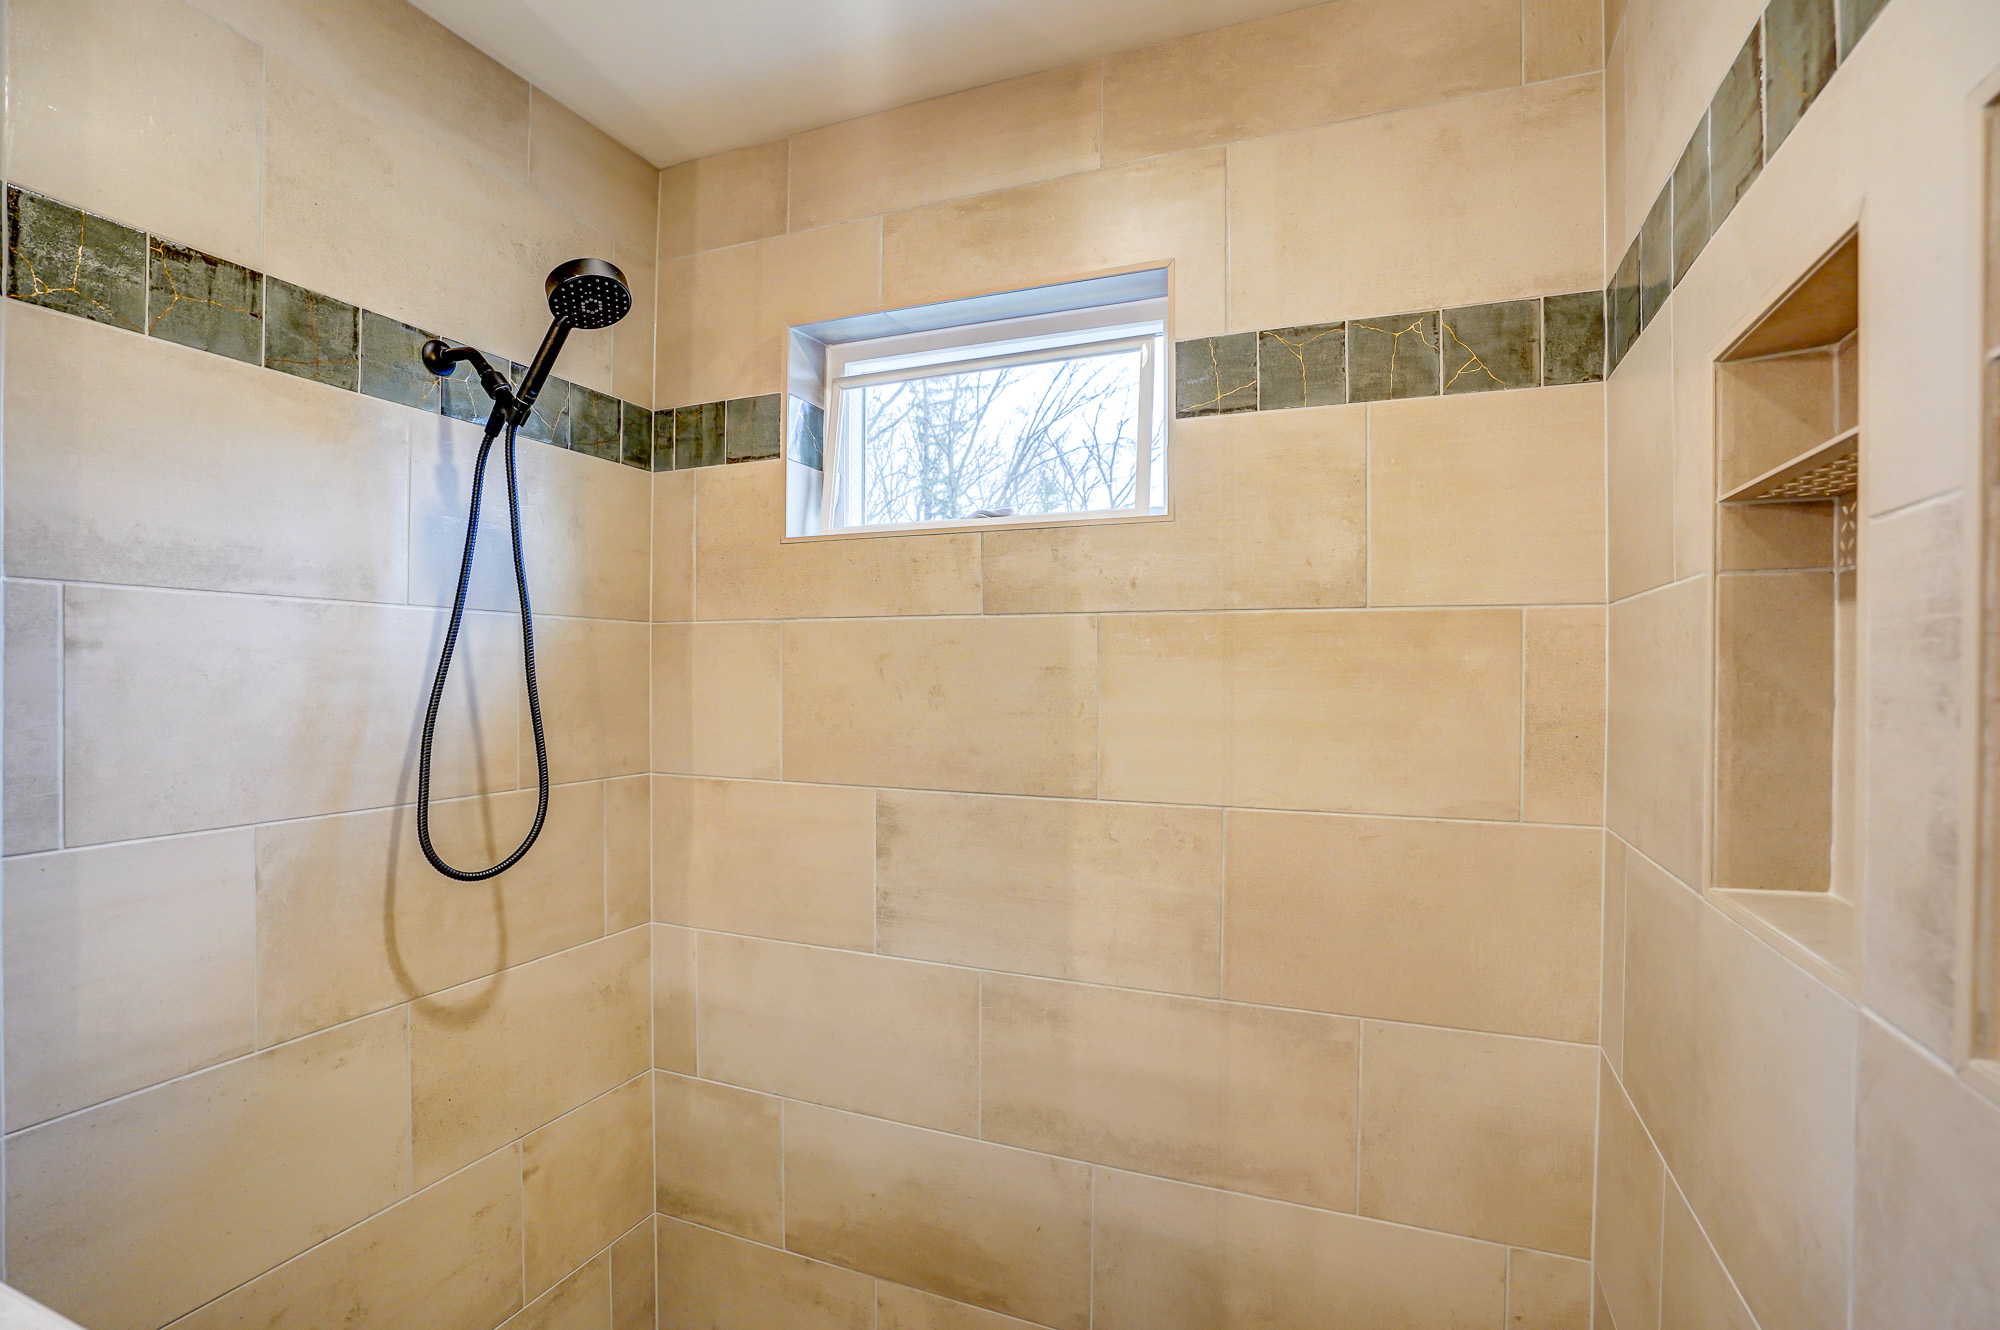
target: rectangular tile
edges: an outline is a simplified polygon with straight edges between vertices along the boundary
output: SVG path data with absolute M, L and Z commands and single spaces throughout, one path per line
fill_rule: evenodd
M 528 1297 L 537 1297 L 652 1212 L 651 1179 L 653 1161 L 653 1087 L 650 1073 L 645 1073 L 526 1135 L 521 1142 L 523 1253 Z
M 1456 816 L 1517 816 L 1519 805 L 1520 616 L 1515 610 L 1120 615 L 1102 621 L 1101 797 L 1116 799 Z
M 783 1214 L 781 1100 L 710 1081 L 656 1072 L 653 1078 L 655 1117 L 656 1204 L 660 1213 L 772 1245 L 783 1244 Z
M 12 855 L 57 848 L 61 838 L 60 735 L 61 695 L 61 587 L 57 584 L 8 579 L 4 585 L 5 609 L 5 775 L 4 802 L 5 854 Z
M 646 772 L 649 766 L 648 717 L 650 690 L 650 633 L 646 625 L 615 620 L 544 618 L 537 626 L 538 675 L 551 775 L 557 781 L 591 780 Z M 524 783 L 532 777 L 533 735 L 526 705 L 522 705 L 520 738 Z
M 263 366 L 351 392 L 359 391 L 359 311 L 353 306 L 267 275 L 265 279 L 265 301 Z
M 1606 295 L 1607 325 L 1606 377 L 1616 370 L 1637 341 L 1641 328 L 1640 265 L 1640 238 L 1635 234 L 1624 256 L 1616 268 Z
M 1666 1188 L 1661 1264 L 1660 1330 L 1756 1330 L 1756 1323 L 1676 1185 Z
M 1345 1018 L 990 974 L 982 981 L 981 1137 L 1034 1150 L 1337 1210 L 1351 1210 L 1355 1191 L 1354 1159 L 1359 1023 Z
M 629 1080 L 647 1068 L 649 938 L 644 930 L 632 930 L 418 1000 L 411 1007 L 411 1061 L 416 1168 L 421 1181 L 438 1177 L 502 1143 L 521 1136 Z
M 661 1326 L 740 1326 L 792 1330 L 873 1330 L 873 1281 L 862 1274 L 661 1216 L 658 1226 L 658 1313 Z
M 696 1069 L 696 1002 L 694 976 L 696 934 L 692 930 L 655 924 L 648 930 L 651 937 L 651 986 L 653 1010 L 653 1066 L 692 1075 Z
M 163 1324 L 374 1213 L 411 1190 L 407 1016 L 388 1012 L 214 1068 L 9 1137 L 9 1282 L 82 1323 L 105 1330 L 143 1330 Z
M 724 404 L 724 430 L 725 454 L 728 462 L 752 461 L 778 457 L 782 453 L 783 394 L 771 393 L 758 396 L 733 399 Z
M 722 777 L 774 780 L 781 775 L 781 684 L 779 623 L 657 624 L 653 631 L 652 763 L 656 771 Z
M 579 386 L 572 389 L 573 401 L 569 445 L 572 450 L 605 460 L 617 461 L 621 452 L 621 402 L 608 394 Z
M 601 1253 L 535 1299 L 517 1315 L 506 1321 L 499 1330 L 609 1330 L 610 1302 L 610 1263 L 608 1254 Z
M 610 1251 L 611 1271 L 611 1330 L 655 1330 L 657 1319 L 657 1291 L 656 1287 L 657 1243 L 654 1217 L 650 1216 L 614 1243 Z
M 440 412 L 443 389 L 438 378 L 425 369 L 419 358 L 423 343 L 436 335 L 363 308 L 360 317 L 360 391 L 368 396 L 429 412 Z
M 621 243 L 613 247 L 614 260 L 636 296 L 632 308 L 610 331 L 611 346 L 610 383 L 601 385 L 628 404 L 649 412 L 658 400 L 654 391 L 658 313 L 658 279 L 652 238 L 636 250 Z M 649 172 L 649 189 L 656 186 L 658 171 Z
M 619 242 L 651 254 L 656 244 L 659 205 L 658 170 L 653 165 L 541 89 L 531 88 L 527 178 L 530 191 Z
M 1767 138 L 1767 155 L 1776 152 L 1831 77 L 1837 60 L 1834 0 L 1772 0 L 1764 9 L 1765 63 L 1763 89 Z
M 1091 1170 L 1079 1163 L 810 1106 L 788 1104 L 785 1111 L 786 1235 L 788 1248 L 967 1303 L 1035 1321 L 1058 1330 L 1083 1330 L 1091 1317 Z
M 1606 389 L 1606 496 L 1609 518 L 1607 561 L 1609 596 L 1614 601 L 1672 581 L 1675 575 L 1675 404 L 1671 338 L 1660 335 L 1637 345 Z M 1700 499 L 1705 508 L 1711 497 L 1704 492 Z
M 1600 989 L 1600 1043 L 1613 1074 L 1622 1074 L 1625 941 L 1625 887 L 1628 851 L 1623 841 L 1606 831 L 1604 838 L 1602 957 L 1602 973 Z
M 876 1281 L 876 1330 L 1033 1330 L 1030 1323 L 883 1281 Z
M 902 960 L 703 932 L 698 939 L 700 1074 L 751 1089 L 970 1135 L 978 1126 L 979 977 L 971 971 Z
M 1673 284 L 1678 287 L 1712 234 L 1710 207 L 1710 163 L 1709 118 L 1704 114 L 1673 172 L 1674 213 L 1672 226 Z
M 785 772 L 791 779 L 1077 797 L 1096 793 L 1098 652 L 1096 621 L 1083 615 L 1046 617 L 794 622 L 784 625 Z
M 1600 838 L 1594 829 L 1332 817 L 1231 811 L 1228 820 L 1225 996 L 1239 1000 L 1557 1039 L 1591 1040 L 1597 1029 Z
M 1602 824 L 1604 774 L 1606 613 L 1601 607 L 1535 608 L 1524 612 L 1524 678 L 1525 702 L 1523 819 L 1529 821 Z
M 1755 26 L 1718 87 L 1708 113 L 1711 139 L 1710 196 L 1710 226 L 1716 231 L 1760 173 L 1765 159 L 1761 26 Z
M 1439 395 L 1442 379 L 1442 351 L 1437 310 L 1376 318 L 1348 321 L 1349 392 L 1352 401 L 1365 402 Z
M 5 899 L 7 1069 L 5 1118 L 10 1131 L 252 1051 L 254 991 L 254 867 L 248 830 L 17 858 L 8 866 Z
M 882 790 L 877 796 L 875 883 L 881 952 L 986 969 L 1214 996 L 1220 979 L 1221 815 L 1213 810 Z
M 1590 72 L 1603 68 L 1606 49 L 1605 5 L 1587 0 L 1532 0 L 1523 9 L 1523 81 L 1532 82 Z
M 149 243 L 148 284 L 148 335 L 251 364 L 262 364 L 263 336 L 263 274 L 193 249 L 152 237 Z
M 1258 335 L 1258 409 L 1262 410 L 1345 404 L 1347 398 L 1345 324 L 1333 323 L 1261 331 Z
M 619 460 L 625 464 L 647 472 L 653 471 L 654 445 L 654 411 L 623 400 L 620 404 L 620 443 Z
M 719 465 L 726 461 L 724 403 L 715 402 L 677 408 L 674 412 L 674 469 L 683 470 L 702 466 Z
M 1629 844 L 1685 880 L 1699 883 L 1705 830 L 1708 639 L 1707 626 L 1708 588 L 1704 579 L 1694 579 L 1613 605 L 1609 611 L 1606 776 L 1606 825 Z
M 1542 382 L 1541 301 L 1528 299 L 1442 310 L 1443 390 L 1447 395 L 1539 386 Z
M 1604 294 L 1595 289 L 1570 295 L 1548 296 L 1543 301 L 1544 357 L 1544 383 L 1550 386 L 1595 382 L 1605 377 L 1604 357 L 1606 336 Z
M 1515 1247 L 1508 1252 L 1508 1328 L 1544 1327 L 1548 1330 L 1591 1330 L 1591 1267 L 1588 1262 Z
M 1672 182 L 1670 177 L 1663 185 L 1642 226 L 1639 234 L 1640 262 L 1639 316 L 1641 329 L 1651 327 L 1672 290 L 1674 266 L 1672 220 Z
M 875 937 L 874 792 L 833 786 L 683 779 L 657 775 L 653 784 L 654 918 L 664 922 L 820 945 L 873 950 Z
M 8 294 L 17 299 L 133 331 L 142 331 L 146 298 L 147 241 L 145 234 L 10 185 L 7 189 Z
M 1175 415 L 1180 418 L 1257 410 L 1259 398 L 1258 336 L 1246 333 L 1176 342 L 1175 347 Z
M 651 918 L 651 776 L 639 775 L 604 782 L 604 848 L 605 932 L 617 932 L 647 923 Z
M 659 172 L 659 257 L 664 260 L 784 234 L 787 228 L 789 140 L 782 140 L 716 153 Z
M 1496 1325 L 1505 1315 L 1507 1249 L 1473 1240 L 1100 1168 L 1096 1171 L 1095 1330 L 1246 1330 L 1267 1326 L 1349 1325 L 1420 1327 Z
M 1620 1084 L 1607 1067 L 1600 1067 L 1598 1159 L 1595 1201 L 1594 1273 L 1602 1300 L 1621 1318 L 1616 1324 L 1635 1330 L 1659 1330 L 1662 1215 L 1662 1189 L 1666 1184 L 1663 1163 Z

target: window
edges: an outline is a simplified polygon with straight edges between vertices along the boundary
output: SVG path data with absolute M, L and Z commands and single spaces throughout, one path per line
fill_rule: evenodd
M 1167 334 L 1163 273 L 1148 272 L 875 315 L 794 331 L 794 385 L 808 385 L 825 412 L 813 474 L 792 476 L 790 535 L 1115 518 L 1163 513 L 1166 504 Z

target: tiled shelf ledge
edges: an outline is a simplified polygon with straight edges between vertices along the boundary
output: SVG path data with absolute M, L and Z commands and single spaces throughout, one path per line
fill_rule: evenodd
M 6 189 L 7 297 L 416 409 L 474 423 L 484 423 L 492 403 L 469 371 L 442 380 L 424 370 L 418 357 L 422 344 L 434 334 L 9 184 Z M 552 376 L 520 434 L 534 440 L 641 469 L 654 467 L 654 411 Z M 499 355 L 486 358 L 518 379 L 522 367 Z
M 1829 893 L 1773 890 L 1716 888 L 1709 891 L 1707 897 L 1728 915 L 1843 996 L 1856 997 L 1855 977 L 1858 943 L 1852 902 Z
M 1857 490 L 1859 426 L 1846 429 L 1825 442 L 1773 468 L 1721 497 L 1720 502 L 1734 504 L 1795 502 L 1852 495 Z

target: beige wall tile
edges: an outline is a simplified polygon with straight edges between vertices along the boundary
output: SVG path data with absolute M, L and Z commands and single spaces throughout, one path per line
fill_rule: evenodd
M 658 171 L 649 163 L 541 89 L 532 88 L 530 114 L 529 187 L 534 194 L 600 232 L 648 257 L 655 253 L 658 225 Z
M 706 619 L 772 619 L 826 616 L 976 614 L 981 610 L 979 534 L 966 532 L 785 542 L 783 471 L 775 462 L 704 468 L 695 473 L 700 516 L 695 536 L 695 582 L 699 617 Z
M 1608 555 L 1610 596 L 1615 601 L 1674 580 L 1674 451 L 1675 427 L 1669 310 L 1633 347 L 1606 387 L 1607 488 L 1610 535 Z
M 1504 0 L 1443 3 L 1439 0 L 1370 0 L 1361 4 L 1326 4 L 1127 51 L 1105 61 L 1104 110 L 1105 158 L 1118 162 L 1180 149 L 1252 138 L 1518 84 L 1521 80 L 1521 10 Z
M 204 835 L 18 858 L 7 867 L 4 904 L 7 1127 L 10 1131 L 252 1051 L 254 988 L 254 868 L 249 830 Z
M 1607 1067 L 1599 1066 L 1598 1149 L 1595 1202 L 1594 1272 L 1602 1298 L 1624 1330 L 1658 1330 L 1662 1263 L 1662 1188 L 1666 1186 L 1664 1165 L 1620 1084 Z
M 654 377 L 656 362 L 655 331 L 658 301 L 656 263 L 621 244 L 614 246 L 614 262 L 626 277 L 634 296 L 633 308 L 612 330 L 612 393 L 623 400 L 648 409 L 654 406 Z M 651 245 L 646 246 L 645 255 L 651 255 Z
M 507 180 L 525 185 L 528 173 L 530 85 L 417 8 L 399 0 L 349 0 L 334 11 L 311 0 L 202 0 L 202 8 L 257 42 L 362 97 L 420 133 Z
M 651 944 L 654 1066 L 693 1075 L 696 1065 L 695 933 L 688 929 L 656 924 L 650 928 Z
M 656 1205 L 659 1212 L 775 1246 L 783 1243 L 783 1214 L 781 1100 L 709 1081 L 662 1073 L 654 1073 L 655 1118 Z
M 61 835 L 61 586 L 8 579 L 5 584 L 5 719 L 4 852 L 10 855 L 57 848 Z
M 1835 363 L 1830 350 L 1723 364 L 1717 367 L 1715 385 L 1717 490 L 1724 494 L 1830 438 L 1835 432 Z
M 790 779 L 1079 797 L 1096 793 L 1098 725 L 1098 623 L 1083 615 L 1048 617 L 796 622 L 784 625 L 785 772 Z
M 650 1072 L 643 1074 L 525 1136 L 521 1143 L 525 1274 L 529 1297 L 538 1296 L 652 1212 L 651 1174 L 653 1163 L 653 1089 Z
M 916 1124 L 971 1134 L 978 1128 L 979 976 L 969 971 L 894 959 L 703 932 L 699 939 L 701 1076 L 751 1088 Z
M 1278 1325 L 1434 1326 L 1499 1324 L 1505 1309 L 1506 1250 L 1487 1243 L 1099 1168 L 1096 1172 L 1095 1330 L 1239 1330 Z
M 281 1325 L 304 1313 L 351 1330 L 405 1330 L 410 1326 L 465 1327 L 494 1325 L 521 1307 L 520 1156 L 511 1144 L 233 1290 L 175 1324 L 183 1330 L 244 1330 Z
M 651 919 L 651 777 L 633 776 L 604 782 L 604 842 L 605 932 L 617 932 L 646 923 Z
M 1604 0 L 1530 0 L 1523 8 L 1523 76 L 1526 83 L 1591 72 L 1604 68 Z M 1584 1302 L 1584 1316 L 1588 1316 L 1587 1297 Z
M 916 1290 L 878 1280 L 876 1287 L 876 1330 L 1031 1330 L 1030 1323 L 944 1299 Z
M 982 533 L 985 608 L 988 613 L 1352 606 L 1365 603 L 1367 593 L 1367 444 L 1365 407 L 1339 407 L 1176 420 L 1168 458 L 1175 513 L 1170 521 L 996 529 Z
M 1605 586 L 1604 405 L 1602 386 L 1592 384 L 1518 392 L 1458 395 L 1375 404 L 1369 407 L 1368 586 L 1371 605 L 1564 603 L 1602 601 Z
M 1599 836 L 1594 829 L 1312 816 L 1232 811 L 1228 817 L 1224 995 L 1239 1000 L 1568 1040 L 1593 1039 L 1598 982 Z
M 658 1307 L 661 1326 L 735 1326 L 793 1330 L 871 1330 L 873 1323 L 873 1281 L 864 1275 L 661 1216 L 658 1226 Z
M 780 625 L 776 623 L 702 623 L 689 627 L 690 704 L 688 772 L 696 775 L 776 780 L 782 772 Z
M 695 493 L 698 473 L 664 472 L 652 476 L 652 617 L 655 622 L 685 621 L 693 618 L 695 571 Z
M 1218 993 L 1222 843 L 1219 811 L 883 790 L 877 797 L 875 878 L 879 951 L 987 969 L 1213 996 Z
M 609 1294 L 610 1258 L 608 1253 L 602 1253 L 565 1278 L 503 1324 L 502 1330 L 609 1330 L 610 1306 Z
M 1586 1258 L 1590 1256 L 1598 1054 L 1595 1047 L 1370 1021 L 1362 1030 L 1359 1212 L 1365 1215 Z
M 659 256 L 662 260 L 781 235 L 787 231 L 788 185 L 788 141 L 780 140 L 708 156 L 667 168 L 659 174 Z
M 782 391 L 785 387 L 789 326 L 868 311 L 880 306 L 881 228 L 871 219 L 699 253 L 662 262 L 659 269 L 660 296 L 655 391 L 659 405 L 674 406 Z
M 1083 1330 L 1091 1317 L 1091 1171 L 1083 1164 L 800 1104 L 785 1105 L 786 1237 L 789 1248 L 962 1301 L 1064 1330 Z
M 1590 1263 L 1523 1249 L 1511 1249 L 1508 1254 L 1508 1330 L 1591 1330 Z
M 654 780 L 654 917 L 666 922 L 813 944 L 873 950 L 875 933 L 874 868 L 874 793 L 869 790 L 824 786 L 662 778 Z
M 1815 503 L 1716 506 L 1717 559 L 1720 571 L 1761 571 L 1779 569 L 1831 568 L 1834 557 L 1833 504 Z
M 1861 1023 L 1854 1324 L 1860 1330 L 1929 1325 L 1979 1325 L 2000 1316 L 2000 1257 L 1991 1241 L 2000 1199 L 1991 1182 L 2000 1172 L 2000 1112 L 1871 1016 Z
M 1676 1185 L 1666 1188 L 1661 1267 L 1659 1330 L 1756 1330 L 1756 1324 Z
M 410 129 L 275 54 L 265 61 L 265 258 L 270 269 L 301 285 L 527 363 L 549 322 L 542 279 L 557 264 L 579 256 L 612 258 L 611 241 L 518 188 L 465 161 L 423 131 Z M 609 332 L 585 332 L 569 339 L 562 364 L 563 377 L 603 391 L 611 388 Z M 440 227 L 450 227 L 456 242 L 443 252 L 435 242 Z
M 8 1276 L 10 1283 L 95 1330 L 150 1330 L 372 1214 L 410 1190 L 409 1073 L 406 1015 L 381 1014 L 139 1093 L 8 1138 Z
M 588 941 L 603 934 L 603 801 L 599 784 L 555 786 L 544 830 L 530 856 L 482 889 L 439 876 L 422 857 L 409 807 L 274 824 L 256 828 L 258 1007 L 259 1044 L 266 1046 Z M 432 810 L 432 842 L 448 863 L 482 870 L 514 850 L 533 819 L 537 797 L 529 790 L 486 798 L 437 803 Z
M 942 200 L 1040 181 L 1097 167 L 1101 105 L 1101 67 L 1093 61 L 988 85 L 797 135 L 790 142 L 790 226 L 795 230 L 906 209 Z
M 650 636 L 650 709 L 649 760 L 653 771 L 680 772 L 692 767 L 693 719 L 694 715 L 693 624 L 654 624 Z
M 1278 327 L 1343 317 L 1452 306 L 1592 288 L 1601 283 L 1601 79 L 1591 75 L 1243 143 L 1229 148 L 1229 321 L 1232 328 Z M 1355 57 L 1380 63 L 1374 50 Z
M 443 614 L 430 610 L 72 585 L 65 589 L 64 736 L 65 842 L 74 845 L 389 805 L 401 797 L 414 766 L 413 735 L 429 690 Z M 439 722 L 433 792 L 445 798 L 516 784 L 518 642 L 513 625 L 495 616 L 467 617 Z
M 1708 625 L 1709 582 L 1697 577 L 1612 606 L 1609 613 L 1606 778 L 1606 825 L 1625 841 L 1684 880 L 1700 885 L 1705 820 L 1709 674 Z
M 657 1241 L 653 1216 L 649 1216 L 611 1247 L 611 1330 L 656 1330 L 657 1314 L 656 1279 Z
M 1623 841 L 1607 832 L 1604 837 L 1603 902 L 1601 946 L 1600 1029 L 1599 1041 L 1613 1074 L 1623 1074 L 1623 1016 L 1624 994 L 1626 879 L 1628 851 Z
M 646 772 L 649 766 L 648 723 L 651 631 L 643 624 L 609 620 L 550 618 L 537 623 L 537 658 L 551 779 L 559 781 L 588 780 Z M 524 784 L 533 781 L 533 731 L 525 702 L 521 707 L 522 776 Z
M 503 1142 L 519 1137 L 629 1080 L 646 1069 L 648 941 L 646 930 L 632 930 L 419 1000 L 411 1006 L 411 1062 L 416 1169 L 420 1180 L 436 1178 Z
M 11 309 L 7 339 L 7 570 L 9 575 L 393 602 L 405 599 L 410 413 L 389 403 L 123 332 L 113 327 L 19 304 Z M 274 449 L 274 436 L 294 445 Z
M 1359 1028 L 1352 1019 L 989 974 L 982 982 L 980 1133 L 983 1139 L 1338 1210 L 1351 1210 L 1355 1193 L 1354 1146 Z
M 1606 611 L 1595 606 L 1569 609 L 1530 609 L 1524 612 L 1524 819 L 1532 821 L 1597 824 L 1602 820 L 1605 736 Z
M 256 267 L 261 262 L 261 187 L 262 53 L 254 44 L 181 0 L 25 0 L 11 7 L 9 36 L 10 114 L 6 136 L 9 180 L 109 217 Z
M 1102 622 L 1101 795 L 1107 798 L 1457 816 L 1516 817 L 1520 808 L 1520 614 L 1502 610 L 1197 614 L 1109 617 Z
M 1224 331 L 1225 200 L 1223 152 L 1211 150 L 1170 156 L 1008 189 L 889 216 L 882 223 L 882 304 L 890 308 L 1069 280 L 1108 270 L 1173 263 L 1173 337 L 1207 336 Z
M 1627 59 L 1627 80 L 1622 137 L 1607 141 L 1607 156 L 1622 164 L 1624 227 L 1608 235 L 1609 249 L 1618 255 L 1636 231 L 1734 57 L 1739 52 L 1762 7 L 1753 0 L 1716 0 L 1692 6 L 1669 0 L 1627 0 L 1621 22 L 1617 10 L 1607 8 L 1607 30 L 1619 32 Z

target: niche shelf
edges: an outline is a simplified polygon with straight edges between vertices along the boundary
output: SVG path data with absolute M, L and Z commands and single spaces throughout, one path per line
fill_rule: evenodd
M 1854 895 L 1857 618 L 1860 546 L 1857 507 L 1863 482 L 1859 409 L 1858 235 L 1850 234 L 1754 321 L 1714 364 L 1716 412 L 1715 683 L 1711 899 L 1727 913 L 1835 988 L 1850 992 L 1855 966 Z

